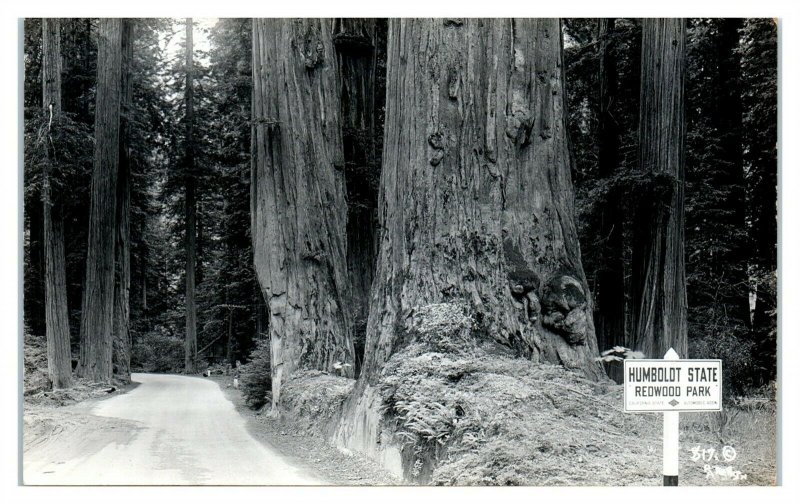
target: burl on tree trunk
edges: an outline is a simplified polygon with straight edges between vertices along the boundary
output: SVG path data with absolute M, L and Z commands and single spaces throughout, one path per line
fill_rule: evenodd
M 371 301 L 363 382 L 374 383 L 386 361 L 400 344 L 415 311 L 431 303 L 466 302 L 473 312 L 475 337 L 512 349 L 535 362 L 557 363 L 597 380 L 605 375 L 596 360 L 597 347 L 592 319 L 592 303 L 581 262 L 575 223 L 566 122 L 560 22 L 556 19 L 405 19 L 390 21 L 389 32 L 386 123 L 379 210 L 383 230 Z
M 282 381 L 297 369 L 316 369 L 333 372 L 338 361 L 346 374 L 352 376 L 354 356 L 350 317 L 346 306 L 348 283 L 346 276 L 346 207 L 340 120 L 339 85 L 331 19 L 253 19 L 253 155 L 251 197 L 252 233 L 256 273 L 269 308 L 269 327 L 273 373 L 273 408 L 277 407 Z

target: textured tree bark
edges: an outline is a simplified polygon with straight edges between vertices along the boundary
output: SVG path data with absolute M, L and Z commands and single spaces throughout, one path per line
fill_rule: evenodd
M 366 323 L 369 310 L 369 296 L 377 251 L 377 187 L 372 185 L 372 179 L 377 180 L 380 172 L 380 161 L 377 157 L 376 134 L 376 86 L 377 28 L 375 19 L 345 18 L 334 21 L 334 40 L 336 48 L 341 89 L 341 109 L 348 209 L 347 222 L 347 271 L 350 281 L 352 300 L 350 309 L 354 322 L 354 343 L 356 355 L 355 368 L 358 373 L 363 358 Z
M 47 161 L 44 166 L 42 196 L 43 205 L 45 270 L 45 318 L 47 350 L 48 374 L 54 388 L 65 388 L 71 386 L 72 376 L 70 338 L 66 284 L 66 272 L 63 217 L 61 211 L 60 196 L 52 188 L 52 177 L 58 170 L 58 148 L 56 139 L 62 112 L 61 99 L 61 76 L 60 19 L 42 19 L 42 52 L 43 102 L 44 114 L 47 121 Z
M 558 19 L 404 19 L 390 20 L 389 29 L 386 121 L 379 209 L 382 228 L 380 250 L 371 298 L 365 365 L 357 390 L 376 381 L 385 362 L 402 342 L 405 323 L 416 308 L 433 303 L 464 302 L 471 306 L 475 316 L 477 337 L 509 347 L 534 361 L 561 364 L 597 380 L 605 374 L 595 359 L 597 348 L 592 319 L 591 300 L 583 271 L 573 215 L 573 199 L 565 121 L 561 33 Z
M 110 382 L 112 374 L 112 354 L 114 297 L 116 190 L 119 156 L 119 134 L 121 91 L 121 19 L 100 19 L 98 33 L 98 69 L 95 116 L 95 146 L 91 193 L 91 205 L 89 223 L 86 277 L 82 307 L 81 332 L 80 376 L 99 382 Z
M 117 185 L 116 235 L 115 301 L 113 355 L 114 375 L 123 382 L 130 382 L 130 354 L 131 350 L 130 327 L 130 297 L 131 275 L 130 230 L 130 193 L 131 161 L 129 139 L 132 115 L 132 97 L 133 91 L 131 79 L 134 35 L 134 20 L 123 18 L 121 27 L 122 33 L 122 68 L 119 166 Z
M 190 373 L 197 372 L 197 351 L 195 281 L 196 255 L 196 238 L 197 234 L 196 223 L 196 184 L 194 168 L 194 126 L 193 51 L 193 23 L 191 18 L 186 18 L 186 42 L 185 53 L 186 75 L 185 100 L 186 110 L 186 128 L 184 169 L 185 183 L 185 201 L 186 239 L 185 243 L 186 263 L 186 325 L 185 348 L 185 372 Z
M 600 269 L 597 274 L 595 295 L 598 300 L 595 319 L 598 344 L 600 350 L 608 349 L 616 345 L 630 346 L 625 333 L 625 296 L 622 212 L 616 201 L 610 199 L 605 202 L 600 210 L 600 225 L 599 234 L 602 240 L 600 262 Z M 617 67 L 613 41 L 616 20 L 603 18 L 599 22 L 600 56 L 600 110 L 598 120 L 599 152 L 598 166 L 600 178 L 608 178 L 614 176 L 620 165 L 619 146 L 619 127 L 612 112 L 614 103 L 618 100 L 617 93 Z M 622 381 L 622 366 L 612 365 L 606 368 L 611 377 L 617 381 Z
M 637 349 L 650 358 L 661 358 L 671 346 L 683 357 L 687 356 L 687 309 L 684 252 L 684 203 L 685 113 L 684 109 L 685 41 L 685 21 L 681 19 L 644 19 L 643 23 L 640 107 L 640 170 L 670 183 L 640 200 L 635 217 L 633 247 L 633 306 L 635 311 L 634 334 Z
M 346 308 L 349 285 L 346 275 L 346 209 L 340 118 L 340 98 L 331 19 L 253 19 L 253 108 L 251 208 L 255 269 L 269 309 L 273 395 L 273 411 L 277 411 L 283 377 L 300 368 L 332 371 L 336 362 L 351 364 L 346 368 L 351 376 L 354 355 L 349 314 Z

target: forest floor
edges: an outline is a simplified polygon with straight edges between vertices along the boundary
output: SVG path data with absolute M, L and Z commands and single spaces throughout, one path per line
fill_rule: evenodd
M 286 422 L 267 416 L 268 406 L 261 410 L 255 411 L 247 406 L 241 392 L 232 386 L 232 377 L 216 375 L 206 379 L 216 382 L 226 396 L 234 405 L 238 413 L 246 419 L 248 430 L 252 436 L 273 447 L 284 457 L 297 466 L 306 468 L 310 471 L 321 475 L 325 480 L 333 485 L 354 486 L 376 486 L 405 484 L 390 473 L 381 469 L 378 465 L 359 454 L 337 448 L 321 436 L 310 434 L 307 429 L 294 428 Z

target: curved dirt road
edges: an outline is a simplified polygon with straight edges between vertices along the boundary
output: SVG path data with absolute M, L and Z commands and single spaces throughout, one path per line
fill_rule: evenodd
M 23 454 L 23 481 L 28 485 L 320 485 L 324 482 L 302 473 L 301 469 L 292 466 L 272 449 L 253 438 L 247 431 L 245 421 L 236 411 L 215 382 L 196 377 L 169 375 L 133 374 L 133 381 L 141 384 L 132 391 L 97 403 L 73 431 L 54 436 L 37 444 Z

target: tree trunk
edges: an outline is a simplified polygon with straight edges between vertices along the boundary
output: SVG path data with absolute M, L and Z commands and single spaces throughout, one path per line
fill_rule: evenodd
M 365 365 L 358 385 L 375 383 L 384 364 L 401 343 L 406 321 L 416 309 L 434 303 L 463 302 L 474 312 L 476 336 L 510 348 L 536 362 L 558 363 L 596 380 L 605 375 L 594 359 L 597 354 L 590 297 L 581 262 L 573 214 L 573 197 L 567 144 L 560 22 L 556 19 L 433 19 L 389 20 L 387 99 L 380 209 L 382 229 L 381 245 L 371 299 Z
M 617 345 L 630 346 L 625 333 L 625 294 L 622 210 L 614 198 L 609 198 L 603 204 L 600 210 L 600 224 L 598 232 L 601 239 L 600 263 L 596 281 L 595 293 L 597 304 L 595 317 L 598 346 L 601 351 Z M 617 69 L 614 43 L 615 29 L 615 19 L 599 19 L 600 61 L 600 108 L 598 120 L 599 152 L 598 166 L 599 176 L 604 179 L 609 179 L 615 175 L 620 165 L 619 144 L 619 126 L 612 111 L 617 99 Z M 610 376 L 618 382 L 622 381 L 622 367 L 618 365 L 608 365 L 607 370 Z
M 380 172 L 380 161 L 377 157 L 376 138 L 376 86 L 377 28 L 375 19 L 344 18 L 336 20 L 334 27 L 334 41 L 336 46 L 341 89 L 342 132 L 345 164 L 348 209 L 347 226 L 347 270 L 350 281 L 352 300 L 350 307 L 354 323 L 355 372 L 359 373 L 363 358 L 366 325 L 369 309 L 369 296 L 377 251 L 377 183 Z
M 130 382 L 130 354 L 131 350 L 130 327 L 130 294 L 131 278 L 130 227 L 130 194 L 131 160 L 129 138 L 132 119 L 132 84 L 131 79 L 134 33 L 134 20 L 124 19 L 122 23 L 122 72 L 119 169 L 117 182 L 116 235 L 116 272 L 113 359 L 115 376 L 124 382 Z
M 42 62 L 43 88 L 43 105 L 45 117 L 48 122 L 47 152 L 48 158 L 44 167 L 42 196 L 43 204 L 45 270 L 45 318 L 47 350 L 48 374 L 54 388 L 65 388 L 71 386 L 72 376 L 70 338 L 67 299 L 63 215 L 61 210 L 60 195 L 55 194 L 52 185 L 52 179 L 58 170 L 58 155 L 57 140 L 61 117 L 61 72 L 60 19 L 42 19 L 43 58 Z
M 300 368 L 332 371 L 336 362 L 348 363 L 351 377 L 354 355 L 347 301 L 348 281 L 346 277 L 346 208 L 341 137 L 339 90 L 331 20 L 323 19 L 253 19 L 253 110 L 251 208 L 255 269 L 269 309 L 273 395 L 273 407 L 277 409 L 283 377 Z
M 119 156 L 119 139 L 121 88 L 121 63 L 122 43 L 120 19 L 100 19 L 98 33 L 98 68 L 95 115 L 95 145 L 91 192 L 91 206 L 89 220 L 86 278 L 82 305 L 80 375 L 98 382 L 110 382 L 112 374 L 112 354 L 114 298 L 116 190 Z
M 633 289 L 635 317 L 634 327 L 635 347 L 649 358 L 661 358 L 671 346 L 683 357 L 687 357 L 687 310 L 684 256 L 684 150 L 685 136 L 684 83 L 685 21 L 681 19 L 644 19 L 643 23 L 640 107 L 640 170 L 648 176 L 650 191 L 640 197 L 635 217 L 633 245 Z
M 185 184 L 185 203 L 186 237 L 185 247 L 186 259 L 186 326 L 185 349 L 185 372 L 195 374 L 197 363 L 196 304 L 195 293 L 196 245 L 196 185 L 194 163 L 194 127 L 193 58 L 193 23 L 191 18 L 186 18 L 186 46 L 185 50 L 186 74 L 185 100 L 186 110 L 185 164 L 184 168 Z

